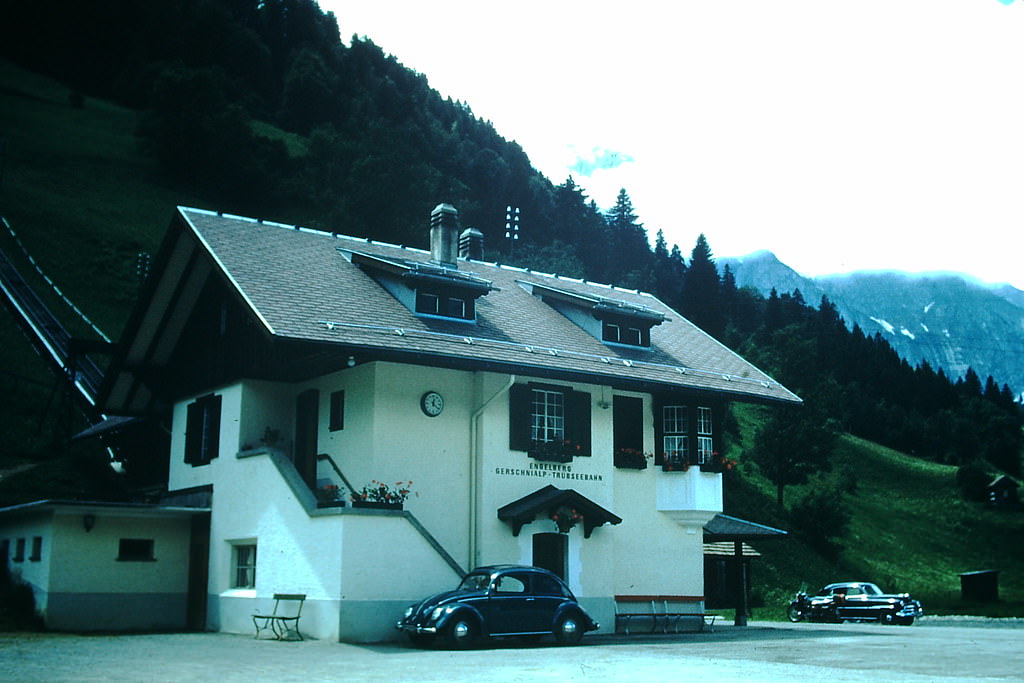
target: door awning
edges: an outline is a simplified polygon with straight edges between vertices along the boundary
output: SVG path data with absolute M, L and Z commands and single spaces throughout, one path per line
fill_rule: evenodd
M 552 519 L 560 529 L 566 531 L 579 519 L 583 525 L 585 538 L 589 538 L 594 529 L 607 523 L 619 524 L 622 519 L 573 489 L 560 489 L 552 485 L 548 485 L 526 496 L 503 506 L 497 510 L 498 519 L 507 523 L 512 527 L 513 536 L 518 536 L 522 526 L 532 522 L 539 516 L 543 519 Z

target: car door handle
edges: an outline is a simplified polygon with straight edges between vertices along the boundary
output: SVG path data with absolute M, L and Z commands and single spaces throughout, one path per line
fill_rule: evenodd
M 530 602 L 535 601 L 535 598 L 533 597 L 528 597 L 527 599 L 526 597 L 526 602 Z

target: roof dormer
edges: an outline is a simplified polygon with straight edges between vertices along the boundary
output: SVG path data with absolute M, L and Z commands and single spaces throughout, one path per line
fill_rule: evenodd
M 651 347 L 650 330 L 665 321 L 666 317 L 661 313 L 640 305 L 613 298 L 592 296 L 531 282 L 519 282 L 522 286 L 595 338 L 607 344 L 646 349 Z

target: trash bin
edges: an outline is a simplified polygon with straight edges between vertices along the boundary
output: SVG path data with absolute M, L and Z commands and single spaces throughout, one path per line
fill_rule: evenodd
M 999 570 L 980 570 L 959 574 L 961 585 L 961 596 L 963 600 L 979 602 L 998 602 L 998 578 Z

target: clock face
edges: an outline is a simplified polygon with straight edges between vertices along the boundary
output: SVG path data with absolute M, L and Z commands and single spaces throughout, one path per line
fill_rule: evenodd
M 444 410 L 444 399 L 440 394 L 434 391 L 428 391 L 421 398 L 421 409 L 427 416 L 434 417 L 439 415 Z

